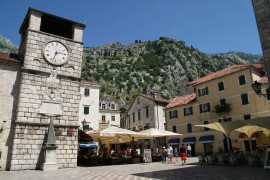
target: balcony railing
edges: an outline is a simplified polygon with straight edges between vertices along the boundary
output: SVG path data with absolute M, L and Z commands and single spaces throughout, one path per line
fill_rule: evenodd
M 222 105 L 216 105 L 215 108 L 215 112 L 218 113 L 230 112 L 231 108 L 230 109 L 230 104 L 224 104 Z
M 109 121 L 102 120 L 98 122 L 101 124 L 109 124 Z

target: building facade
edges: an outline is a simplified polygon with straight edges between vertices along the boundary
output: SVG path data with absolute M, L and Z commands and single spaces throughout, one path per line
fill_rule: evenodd
M 80 128 L 84 130 L 99 130 L 99 102 L 100 86 L 99 84 L 91 82 L 84 80 L 81 81 L 80 94 L 80 101 L 79 116 L 79 120 Z
M 99 109 L 99 129 L 101 130 L 106 128 L 109 126 L 115 126 L 120 127 L 120 115 L 121 111 L 118 109 L 120 108 L 118 103 L 117 102 L 113 100 L 108 100 L 102 99 L 100 100 Z
M 182 144 L 191 144 L 193 151 L 193 155 L 198 154 L 209 154 L 218 152 L 221 149 L 226 152 L 228 151 L 229 147 L 227 146 L 226 137 L 220 132 L 196 126 L 193 125 L 207 124 L 215 122 L 225 122 L 239 120 L 243 120 L 269 116 L 270 103 L 264 96 L 257 96 L 251 86 L 254 81 L 260 81 L 262 76 L 261 65 L 259 64 L 252 65 L 233 65 L 189 83 L 187 84 L 194 87 L 195 91 L 194 93 L 174 98 L 166 108 L 166 117 L 168 128 L 168 130 L 183 134 L 181 141 Z M 244 151 L 250 151 L 250 145 L 247 141 L 247 139 L 243 139 L 240 133 L 233 131 L 230 137 L 230 141 L 231 147 L 240 149 Z M 253 138 L 253 146 L 260 143 L 265 144 L 265 138 L 263 134 L 258 133 Z
M 10 155 L 10 153 L 12 146 L 12 133 L 11 129 L 12 125 L 16 118 L 16 109 L 12 107 L 16 106 L 18 98 L 18 94 L 20 83 L 21 75 L 21 71 L 20 71 L 22 63 L 19 56 L 14 54 L 6 53 L 0 53 L 0 75 L 1 79 L 0 80 L 1 84 L 0 93 L 0 115 L 1 119 L 0 124 L 0 170 L 4 170 L 8 167 L 7 160 Z
M 19 55 L 22 63 L 21 68 L 10 63 L 5 62 L 5 66 L 1 66 L 1 72 L 9 79 L 5 79 L 7 86 L 4 88 L 11 88 L 4 93 L 12 92 L 7 96 L 1 97 L 1 103 L 8 101 L 4 115 L 6 119 L 1 134 L 1 139 L 5 146 L 1 155 L 1 170 L 16 170 L 41 169 L 44 163 L 44 147 L 47 142 L 50 119 L 52 119 L 55 128 L 55 142 L 53 142 L 56 147 L 56 163 L 59 168 L 76 167 L 77 163 L 78 132 L 80 89 L 81 66 L 83 47 L 82 38 L 85 25 L 53 15 L 31 8 L 30 7 L 20 28 L 21 40 Z M 3 86 L 0 91 L 3 92 Z
M 150 128 L 154 128 L 164 130 L 166 130 L 164 108 L 169 102 L 169 101 L 163 98 L 148 95 L 144 94 L 138 94 L 130 108 L 128 112 L 128 115 L 124 118 L 122 118 L 122 124 L 124 124 L 126 128 L 134 131 L 138 131 L 145 130 Z M 155 148 L 159 146 L 160 145 L 164 145 L 165 143 L 164 138 L 160 138 L 157 142 L 152 140 L 151 141 L 151 148 Z

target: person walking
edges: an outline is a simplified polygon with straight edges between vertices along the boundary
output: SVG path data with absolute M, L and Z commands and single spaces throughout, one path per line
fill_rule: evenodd
M 188 144 L 187 149 L 188 158 L 189 157 L 191 157 L 191 153 L 192 149 L 190 145 L 191 144 Z
M 167 152 L 167 148 L 166 150 L 165 145 L 162 150 L 162 163 L 166 163 Z
M 186 153 L 186 149 L 183 143 L 182 146 L 180 149 L 180 154 L 182 162 L 182 165 L 185 165 L 187 156 Z
M 176 158 L 176 162 L 175 160 L 174 164 L 177 163 L 178 163 L 178 156 L 179 158 L 178 150 L 177 149 L 179 148 L 175 148 L 174 151 L 174 157 Z
M 168 158 L 168 164 L 171 164 L 172 163 L 173 151 L 172 147 L 170 146 L 169 145 L 167 150 Z

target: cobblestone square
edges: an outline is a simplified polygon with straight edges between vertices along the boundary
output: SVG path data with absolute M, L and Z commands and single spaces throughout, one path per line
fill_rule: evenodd
M 54 179 L 61 180 L 73 179 L 82 180 L 89 180 L 93 179 L 98 180 L 107 180 L 105 179 L 114 180 L 134 180 L 155 179 L 159 179 L 163 180 L 168 179 L 174 180 L 181 179 L 187 180 L 192 179 L 197 180 L 210 180 L 214 179 L 221 180 L 265 180 L 270 179 L 270 170 L 268 169 L 264 170 L 263 167 L 237 166 L 233 166 L 225 165 L 227 166 L 211 165 L 198 165 L 198 158 L 188 158 L 187 164 L 183 166 L 179 161 L 174 164 L 167 164 L 159 162 L 147 163 L 104 166 L 82 167 L 71 168 L 65 169 L 61 169 L 53 171 L 46 172 L 37 170 L 17 171 L 8 171 L 0 172 L 0 179 L 7 180 L 49 180 L 47 179 L 54 180 Z

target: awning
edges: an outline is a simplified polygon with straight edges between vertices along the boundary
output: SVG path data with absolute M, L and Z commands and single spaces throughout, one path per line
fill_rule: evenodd
M 244 133 L 240 133 L 239 135 L 239 139 L 242 139 L 249 138 L 248 135 L 247 135 Z M 257 137 L 257 133 L 253 133 L 251 136 L 251 138 L 256 138 Z
M 186 137 L 183 139 L 183 143 L 186 144 L 194 144 L 196 141 L 196 137 Z
M 78 137 L 79 142 L 88 142 L 93 141 L 92 137 L 91 137 L 82 130 L 79 130 L 79 139 Z
M 94 142 L 86 142 L 79 144 L 80 149 L 81 148 L 86 147 L 91 147 L 96 148 L 97 146 L 98 145 Z
M 210 135 L 206 136 L 202 136 L 199 138 L 199 142 L 202 143 L 209 143 L 214 141 L 214 135 Z
M 174 139 L 169 139 L 168 142 L 168 144 L 179 144 L 180 142 L 180 138 L 172 138 Z

